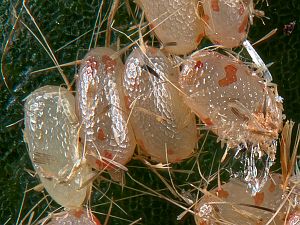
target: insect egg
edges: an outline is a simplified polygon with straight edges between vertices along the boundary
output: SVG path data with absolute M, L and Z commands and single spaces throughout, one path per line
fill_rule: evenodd
M 184 62 L 179 82 L 182 90 L 186 95 L 184 95 L 186 102 L 205 124 L 218 135 L 219 139 L 227 143 L 228 148 L 234 148 L 242 144 L 246 148 L 255 147 L 269 154 L 274 161 L 278 134 L 282 127 L 282 104 L 275 99 L 277 97 L 272 88 L 268 87 L 262 78 L 252 73 L 250 69 L 241 62 L 213 51 L 198 51 Z
M 205 22 L 205 33 L 211 41 L 215 44 L 219 44 L 227 48 L 231 48 L 239 46 L 244 39 L 246 38 L 247 34 L 248 23 L 249 17 L 249 13 L 248 6 L 252 0 L 205 0 L 202 2 L 204 13 L 203 19 Z
M 178 162 L 190 156 L 193 152 L 197 139 L 195 117 L 187 106 L 183 103 L 183 99 L 178 89 L 173 86 L 177 81 L 179 73 L 178 68 L 174 68 L 168 58 L 158 49 L 150 47 L 146 47 L 145 54 L 139 49 L 134 49 L 127 59 L 125 65 L 125 74 L 123 82 L 126 97 L 128 101 L 128 109 L 132 110 L 130 121 L 133 127 L 137 141 L 143 150 L 155 160 L 159 162 Z
M 151 30 L 152 28 L 157 37 L 163 44 L 166 50 L 170 53 L 180 55 L 186 54 L 191 52 L 196 49 L 199 44 L 204 36 L 204 25 L 199 13 L 202 9 L 197 0 L 183 0 L 175 1 L 155 0 L 157 1 L 149 0 L 138 0 L 137 2 L 140 7 L 144 10 L 146 17 L 150 24 Z
M 76 96 L 76 110 L 80 123 L 80 131 L 81 143 L 85 145 L 87 159 L 92 166 L 99 170 L 106 169 L 111 170 L 126 164 L 131 159 L 136 145 L 134 135 L 130 124 L 127 124 L 128 116 L 125 109 L 125 101 L 122 89 L 122 78 L 124 66 L 120 58 L 112 59 L 111 57 L 115 52 L 108 48 L 95 48 L 89 52 L 82 61 L 76 85 L 77 89 Z
M 80 208 L 90 189 L 89 184 L 82 188 L 81 185 L 90 172 L 90 169 L 86 166 L 81 167 L 71 180 L 61 183 L 71 172 L 74 165 L 81 157 L 81 150 L 79 145 L 77 145 L 78 139 L 78 120 L 75 111 L 75 99 L 73 95 L 64 88 L 53 86 L 45 86 L 36 90 L 27 97 L 24 108 L 25 110 L 25 120 L 24 139 L 28 147 L 28 152 L 35 170 L 36 170 L 43 185 L 47 191 L 55 201 L 64 207 L 72 209 Z

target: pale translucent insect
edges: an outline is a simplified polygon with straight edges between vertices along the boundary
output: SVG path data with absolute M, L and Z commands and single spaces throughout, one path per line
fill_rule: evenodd
M 280 189 L 281 179 L 278 174 L 273 174 L 271 179 L 267 182 L 262 191 L 253 196 L 246 192 L 246 184 L 242 183 L 237 180 L 233 179 L 227 183 L 205 194 L 195 206 L 195 221 L 197 225 L 229 224 L 236 225 L 259 225 L 265 224 L 271 220 L 272 220 L 272 224 L 283 224 L 285 216 L 284 212 L 286 208 L 283 208 L 281 212 L 278 213 L 274 219 L 272 217 L 282 202 L 283 191 Z
M 90 190 L 90 185 L 81 186 L 90 172 L 90 169 L 86 166 L 80 167 L 74 177 L 67 182 L 63 182 L 71 172 L 74 166 L 82 157 L 82 150 L 78 144 L 78 120 L 75 111 L 75 98 L 71 93 L 64 88 L 53 86 L 45 86 L 36 90 L 28 96 L 24 107 L 25 111 L 25 122 L 24 139 L 28 146 L 28 152 L 34 167 L 44 187 L 54 200 L 61 205 L 67 208 L 80 208 Z
M 282 128 L 282 103 L 277 101 L 278 96 L 272 88 L 268 87 L 264 80 L 251 71 L 249 68 L 239 61 L 213 51 L 198 51 L 184 62 L 179 80 L 180 85 L 182 90 L 185 94 L 185 101 L 207 126 L 218 135 L 219 139 L 227 143 L 228 148 L 242 147 L 244 149 L 256 149 L 258 152 L 263 151 L 268 153 L 274 161 L 278 134 Z
M 150 47 L 146 47 L 145 54 L 139 49 L 134 49 L 127 59 L 125 65 L 125 75 L 123 83 L 126 97 L 128 100 L 128 106 L 132 111 L 130 119 L 136 136 L 137 142 L 145 152 L 155 160 L 161 162 L 178 162 L 190 156 L 193 152 L 197 138 L 196 126 L 195 121 L 195 117 L 187 106 L 183 103 L 183 99 L 179 92 L 171 83 L 176 83 L 178 78 L 179 72 L 178 68 L 174 68 L 168 58 L 158 49 Z
M 116 168 L 126 164 L 131 159 L 136 145 L 134 135 L 131 126 L 127 124 L 128 116 L 126 112 L 124 95 L 122 89 L 122 78 L 124 66 L 120 58 L 112 59 L 111 56 L 116 52 L 107 48 L 95 48 L 89 52 L 82 61 L 76 85 L 77 86 L 76 99 L 76 108 L 80 123 L 80 132 L 81 142 L 85 147 L 87 160 L 93 167 L 99 170 Z
M 202 3 L 204 12 L 203 19 L 205 22 L 205 33 L 208 37 L 214 44 L 218 44 L 223 46 L 227 48 L 232 48 L 241 45 L 242 41 L 246 38 L 248 30 L 249 13 L 248 6 L 252 0 L 204 0 Z
M 76 210 L 64 211 L 51 216 L 51 218 L 44 222 L 43 223 L 43 224 L 52 225 L 96 225 L 101 225 L 100 221 L 90 212 L 87 212 L 89 211 L 82 209 L 78 209 L 80 210 Z
M 146 17 L 150 24 L 151 29 L 153 29 L 158 39 L 162 42 L 164 46 L 167 51 L 173 54 L 181 55 L 189 53 L 196 49 L 199 44 L 204 36 L 204 24 L 198 12 L 202 10 L 201 6 L 197 0 L 181 0 L 175 1 L 155 0 L 157 1 L 149 0 L 137 0 L 138 5 L 144 10 Z

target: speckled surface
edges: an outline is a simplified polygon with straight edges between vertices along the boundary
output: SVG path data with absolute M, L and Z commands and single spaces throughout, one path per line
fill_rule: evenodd
M 155 161 L 164 163 L 169 162 L 178 162 L 189 157 L 193 154 L 197 139 L 196 121 L 195 116 L 188 107 L 183 102 L 183 98 L 176 88 L 169 83 L 171 82 L 176 85 L 179 74 L 179 68 L 173 68 L 170 60 L 164 56 L 162 52 L 156 48 L 147 48 L 144 56 L 140 49 L 135 49 L 128 57 L 126 61 L 123 82 L 124 90 L 129 102 L 132 113 L 130 120 L 132 124 L 136 137 L 137 141 L 146 154 L 151 156 Z M 166 157 L 168 154 L 168 160 Z
M 38 180 L 29 175 L 24 169 L 33 169 L 27 151 L 22 132 L 24 125 L 23 99 L 39 87 L 46 85 L 60 85 L 64 83 L 57 70 L 50 70 L 39 73 L 31 73 L 36 70 L 50 67 L 54 65 L 47 53 L 28 30 L 21 24 L 17 25 L 8 46 L 9 51 L 5 52 L 4 71 L 9 90 L 5 86 L 0 80 L 0 199 L 0 223 L 2 224 L 10 218 L 8 224 L 14 224 L 17 220 L 22 201 L 24 191 L 38 184 Z M 259 19 L 255 19 L 249 34 L 249 40 L 255 42 L 273 29 L 278 28 L 277 33 L 271 38 L 255 46 L 258 52 L 266 63 L 274 62 L 270 69 L 280 94 L 284 99 L 285 115 L 300 123 L 300 83 L 299 74 L 300 36 L 299 20 L 300 4 L 298 0 L 285 1 L 274 0 L 269 2 L 270 6 L 266 8 L 266 3 L 258 6 L 270 19 L 264 19 L 265 25 Z M 51 1 L 46 2 L 36 1 L 27 1 L 27 5 L 55 54 L 60 64 L 83 58 L 88 49 L 97 12 L 101 1 L 92 1 L 88 4 L 84 1 Z M 166 201 L 152 196 L 132 197 L 140 192 L 117 186 L 102 181 L 101 185 L 94 184 L 100 189 L 94 192 L 92 200 L 93 210 L 106 214 L 110 203 L 101 192 L 109 191 L 106 195 L 113 196 L 115 200 L 130 196 L 131 198 L 118 202 L 119 206 L 126 210 L 127 216 L 114 205 L 112 214 L 133 221 L 139 218 L 143 218 L 142 224 L 193 224 L 192 216 L 185 216 L 182 223 L 175 218 L 183 211 Z M 20 2 L 4 0 L 0 7 L 0 34 L 1 55 L 15 20 L 13 16 L 13 6 L 20 12 Z M 215 143 L 215 137 L 209 136 L 209 141 L 199 159 L 201 162 L 200 166 L 204 175 L 207 176 L 218 169 L 218 163 L 223 153 L 220 149 L 220 145 Z M 159 179 L 139 162 L 135 161 L 130 163 L 129 168 L 130 174 L 140 181 L 153 189 L 166 188 Z M 113 26 L 125 32 L 127 28 L 135 23 L 133 18 L 127 14 L 125 6 L 123 4 Z M 25 214 L 38 202 L 44 197 L 43 193 L 31 191 L 26 194 L 20 218 L 24 218 Z M 34 209 L 35 217 L 45 210 L 44 216 L 58 207 L 54 202 L 47 208 L 48 203 L 44 202 Z M 32 21 L 23 10 L 20 18 L 35 34 L 39 34 Z M 74 65 L 62 68 L 70 81 L 74 81 L 74 76 L 79 69 Z M 120 38 L 122 48 L 131 42 L 121 33 L 113 32 L 113 42 Z M 182 173 L 174 173 L 174 182 L 179 185 L 186 184 L 187 175 Z M 284 34 L 283 29 L 284 25 L 296 20 L 295 30 L 288 36 Z M 175 165 L 176 169 L 190 169 L 194 161 L 189 160 L 181 165 Z M 130 224 L 125 220 L 111 218 L 110 224 Z M 127 185 L 141 190 L 145 190 L 127 177 Z M 196 173 L 187 180 L 192 183 L 201 179 Z M 105 37 L 101 34 L 97 46 L 103 46 Z M 180 188 L 180 192 L 188 191 L 190 186 Z M 106 216 L 95 214 L 103 222 Z M 168 196 L 175 198 L 168 192 L 163 193 Z M 73 42 L 61 49 L 66 44 L 73 40 Z M 105 29 L 105 22 L 101 30 Z M 109 6 L 105 5 L 104 10 Z M 81 34 L 81 38 L 77 39 Z

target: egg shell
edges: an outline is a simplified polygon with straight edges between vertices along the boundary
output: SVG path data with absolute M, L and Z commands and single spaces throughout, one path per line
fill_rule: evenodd
M 204 12 L 203 19 L 205 22 L 205 33 L 210 40 L 215 44 L 223 45 L 226 48 L 231 48 L 239 46 L 243 40 L 247 37 L 249 22 L 249 5 L 252 0 L 204 0 L 202 3 Z
M 99 170 L 105 169 L 109 170 L 116 169 L 117 165 L 113 162 L 124 165 L 131 159 L 136 145 L 134 135 L 130 124 L 127 124 L 128 116 L 125 107 L 125 101 L 122 89 L 122 79 L 124 66 L 120 58 L 113 59 L 111 58 L 116 52 L 108 48 L 101 47 L 90 50 L 82 61 L 76 85 L 77 89 L 76 96 L 76 110 L 80 123 L 80 131 L 81 143 L 85 145 L 88 160 L 92 166 Z
M 150 155 L 153 160 L 160 162 L 178 162 L 192 155 L 197 139 L 197 134 L 195 116 L 185 104 L 179 90 L 174 87 L 170 82 L 176 85 L 179 73 L 178 68 L 174 68 L 170 60 L 158 49 L 147 46 L 145 54 L 138 48 L 134 49 L 127 59 L 125 65 L 125 73 L 123 83 L 125 91 L 125 95 L 128 100 L 128 110 L 132 110 L 130 121 L 133 127 L 137 141 L 146 154 Z
M 247 145 L 249 143 L 260 146 L 265 151 L 273 155 L 277 148 L 274 144 L 282 127 L 282 104 L 276 100 L 276 96 L 274 92 L 263 79 L 254 73 L 245 65 L 240 61 L 213 51 L 197 51 L 182 64 L 182 70 L 179 80 L 179 84 L 182 90 L 186 95 L 184 95 L 185 101 L 206 125 L 217 134 L 219 138 L 227 143 L 229 147 L 233 148 L 241 144 Z
M 189 53 L 196 49 L 199 44 L 204 36 L 204 25 L 203 21 L 201 17 L 202 8 L 200 3 L 196 0 L 179 0 L 175 1 L 155 0 L 138 0 L 137 2 L 140 7 L 144 10 L 146 17 L 150 25 L 157 37 L 162 43 L 168 52 L 174 54 L 181 55 Z
M 63 183 L 58 182 L 65 179 L 70 173 L 75 163 L 80 159 L 82 150 L 78 144 L 78 120 L 75 111 L 75 99 L 71 92 L 62 87 L 52 86 L 44 86 L 34 91 L 27 97 L 24 108 L 25 112 L 25 120 L 24 139 L 28 147 L 28 152 L 35 170 L 36 170 L 43 185 L 52 198 L 59 204 L 67 208 L 79 208 L 84 201 L 89 190 L 89 184 L 81 189 L 81 185 L 91 170 L 87 167 L 81 167 L 74 177 L 67 182 Z

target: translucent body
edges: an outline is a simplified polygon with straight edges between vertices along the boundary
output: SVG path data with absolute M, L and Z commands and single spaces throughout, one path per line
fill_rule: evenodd
M 215 52 L 207 51 L 199 51 L 192 55 L 183 65 L 179 82 L 184 94 L 186 92 L 185 101 L 207 126 L 213 130 L 218 135 L 220 139 L 227 143 L 230 148 L 236 147 L 240 144 L 247 148 L 247 145 L 257 146 L 261 149 L 269 153 L 272 157 L 276 157 L 272 154 L 276 151 L 276 146 L 275 141 L 278 137 L 278 133 L 282 127 L 282 104 L 276 101 L 276 96 L 271 88 L 267 86 L 263 79 L 251 73 L 250 69 L 240 62 Z
M 246 38 L 248 25 L 249 12 L 248 8 L 249 4 L 252 0 L 204 0 L 202 4 L 204 12 L 203 20 L 206 22 L 205 27 L 205 33 L 208 37 L 213 43 L 222 45 L 227 48 L 231 48 L 239 46 L 244 39 Z
M 198 13 L 200 5 L 197 0 L 181 0 L 175 1 L 155 0 L 157 1 L 149 0 L 137 0 L 137 2 L 145 12 L 146 17 L 158 38 L 163 44 L 166 50 L 171 53 L 180 55 L 189 53 L 197 48 L 199 44 L 204 36 L 204 25 Z
M 80 210 L 65 211 L 61 213 L 55 214 L 52 216 L 49 222 L 44 223 L 42 224 L 51 225 L 97 225 L 101 225 L 101 224 L 97 218 L 90 212 L 87 212 L 87 210 L 80 209 Z
M 115 168 L 114 162 L 124 165 L 130 160 L 134 151 L 136 145 L 134 135 L 130 125 L 127 125 L 128 115 L 125 109 L 125 102 L 122 88 L 122 78 L 124 66 L 119 58 L 114 60 L 109 57 L 115 53 L 113 50 L 106 48 L 95 48 L 88 53 L 82 61 L 81 67 L 79 73 L 79 78 L 77 79 L 76 108 L 81 125 L 80 132 L 81 141 L 85 146 L 87 154 L 87 158 L 97 170 Z
M 197 225 L 213 225 L 217 224 L 248 225 L 262 225 L 267 223 L 271 218 L 282 202 L 283 201 L 282 197 L 283 193 L 280 187 L 281 181 L 279 175 L 272 175 L 273 180 L 269 179 L 262 191 L 253 196 L 246 192 L 246 185 L 234 179 L 223 185 L 219 188 L 212 190 L 203 196 L 195 207 L 195 221 Z M 270 224 L 284 224 L 286 206 L 285 205 Z
M 197 137 L 195 121 L 195 117 L 187 106 L 183 103 L 183 99 L 178 90 L 171 85 L 167 80 L 168 79 L 173 83 L 177 82 L 179 72 L 177 68 L 173 68 L 169 60 L 157 49 L 148 47 L 146 50 L 146 57 L 139 49 L 135 49 L 126 60 L 125 69 L 125 74 L 123 83 L 128 104 L 132 110 L 132 114 L 130 118 L 135 134 L 138 143 L 147 154 L 151 156 L 154 160 L 161 162 L 166 162 L 166 151 L 169 162 L 177 162 L 189 157 L 192 153 L 197 141 Z
M 28 152 L 34 167 L 43 185 L 54 200 L 61 205 L 68 208 L 76 208 L 80 207 L 86 197 L 88 186 L 81 188 L 81 184 L 89 172 L 87 167 L 81 167 L 75 177 L 65 183 L 59 183 L 60 180 L 64 180 L 70 173 L 74 165 L 81 157 L 81 150 L 77 144 L 78 140 L 78 120 L 75 114 L 75 100 L 73 95 L 65 89 L 61 87 L 51 86 L 46 86 L 38 89 L 29 95 L 24 106 L 25 112 L 25 122 L 24 139 L 28 146 Z

